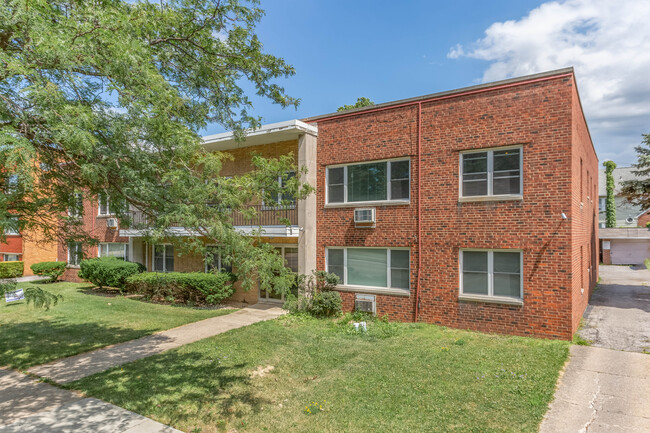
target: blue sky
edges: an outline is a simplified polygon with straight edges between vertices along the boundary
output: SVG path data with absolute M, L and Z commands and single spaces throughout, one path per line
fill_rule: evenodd
M 296 68 L 296 75 L 280 82 L 290 95 L 302 99 L 298 110 L 285 109 L 254 97 L 255 111 L 267 123 L 333 112 L 339 105 L 355 103 L 357 97 L 364 96 L 378 103 L 467 86 L 479 83 L 570 66 L 575 66 L 582 99 L 600 160 L 611 159 L 624 165 L 635 161 L 633 147 L 639 143 L 643 132 L 650 132 L 650 107 L 644 110 L 644 95 L 650 95 L 650 85 L 645 78 L 650 67 L 650 32 L 645 29 L 650 18 L 650 11 L 645 0 L 571 0 L 552 2 L 519 0 L 463 1 L 369 1 L 263 0 L 261 6 L 267 13 L 258 26 L 258 32 L 267 52 L 284 58 Z M 205 133 L 222 132 L 221 128 L 214 124 Z M 626 37 L 624 46 L 619 43 Z

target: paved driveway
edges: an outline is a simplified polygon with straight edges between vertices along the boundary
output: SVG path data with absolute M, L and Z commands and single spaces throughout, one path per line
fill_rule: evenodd
M 601 281 L 598 288 L 593 294 L 585 315 L 585 327 L 578 333 L 584 338 L 591 341 L 593 346 L 619 350 L 639 352 L 650 351 L 650 270 L 644 269 L 636 269 L 626 266 L 600 266 L 599 270 Z

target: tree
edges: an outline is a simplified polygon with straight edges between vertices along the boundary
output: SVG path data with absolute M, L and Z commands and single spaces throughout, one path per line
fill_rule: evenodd
M 48 240 L 95 242 L 84 230 L 80 218 L 68 217 L 68 209 L 75 206 L 75 192 L 91 198 L 106 193 L 117 216 L 129 223 L 130 209 L 137 208 L 146 215 L 150 229 L 146 239 L 153 242 L 169 236 L 171 225 L 183 225 L 194 235 L 178 246 L 197 253 L 204 245 L 203 238 L 220 242 L 225 256 L 237 262 L 245 288 L 253 284 L 248 276 L 255 270 L 265 286 L 285 291 L 293 280 L 272 247 L 234 232 L 231 219 L 233 211 L 254 212 L 248 204 L 279 195 L 302 198 L 312 190 L 296 176 L 278 186 L 277 177 L 291 171 L 302 173 L 291 155 L 275 159 L 253 158 L 253 172 L 229 180 L 218 176 L 226 154 L 204 150 L 199 132 L 210 123 L 217 123 L 243 137 L 245 129 L 259 126 L 261 120 L 251 114 L 252 104 L 243 86 L 253 87 L 256 94 L 286 108 L 300 103 L 272 81 L 293 75 L 296 71 L 281 58 L 265 53 L 254 27 L 263 15 L 257 0 L 162 0 L 158 2 L 118 0 L 7 0 L 0 5 L 0 187 L 5 193 L 0 196 L 0 226 L 9 226 L 17 216 L 21 230 L 40 230 Z
M 632 172 L 636 175 L 636 179 L 622 182 L 621 194 L 631 203 L 640 207 L 645 210 L 650 208 L 650 134 L 643 134 L 642 144 L 634 148 L 637 154 L 637 163 L 632 166 L 635 168 Z
M 606 161 L 602 164 L 605 167 L 606 179 L 606 227 L 611 228 L 616 227 L 616 212 L 614 191 L 615 187 L 615 183 L 613 175 L 613 171 L 616 167 L 616 164 L 612 161 Z
M 368 98 L 364 97 L 360 97 L 354 105 L 344 105 L 340 107 L 338 107 L 337 112 L 340 112 L 358 108 L 366 107 L 375 105 L 373 101 L 372 101 Z

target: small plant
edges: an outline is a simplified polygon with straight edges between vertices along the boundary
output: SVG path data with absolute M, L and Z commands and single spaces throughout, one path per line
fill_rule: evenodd
M 646 258 L 644 261 L 644 266 L 645 264 L 646 269 L 650 269 L 650 258 Z
M 298 293 L 298 297 L 291 295 L 287 296 L 284 308 L 294 314 L 307 313 L 315 317 L 334 317 L 340 315 L 342 311 L 342 300 L 339 293 L 334 291 L 336 286 L 340 280 L 337 275 L 323 271 L 315 271 L 310 275 L 300 275 L 297 277 Z
M 647 222 L 645 226 L 650 229 L 650 221 L 648 222 Z
M 40 276 L 49 277 L 51 282 L 56 282 L 58 279 L 65 271 L 67 264 L 66 262 L 42 262 L 34 264 L 30 267 L 34 274 Z
M 304 407 L 303 412 L 304 413 L 308 415 L 314 415 L 321 412 L 327 411 L 326 402 L 327 404 L 326 400 L 322 400 L 324 401 L 321 403 L 314 401 Z

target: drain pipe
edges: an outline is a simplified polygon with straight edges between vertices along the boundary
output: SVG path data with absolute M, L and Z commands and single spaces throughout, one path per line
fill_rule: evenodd
M 420 301 L 419 297 L 420 287 L 420 280 L 422 261 L 421 210 L 421 182 L 422 178 L 421 173 L 421 137 L 422 103 L 418 101 L 418 115 L 417 119 L 418 123 L 418 131 L 417 135 L 418 147 L 418 179 L 417 186 L 418 190 L 417 197 L 417 232 L 418 254 L 418 263 L 415 298 L 415 313 L 414 322 L 417 322 L 419 317 L 419 307 Z

